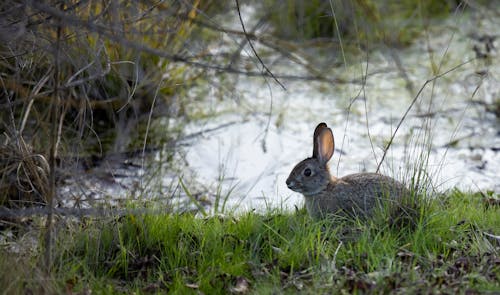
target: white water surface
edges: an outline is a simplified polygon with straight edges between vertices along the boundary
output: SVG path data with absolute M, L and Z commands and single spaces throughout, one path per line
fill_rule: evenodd
M 432 64 L 439 67 L 439 74 L 457 68 L 427 85 L 401 126 L 382 166 L 383 173 L 406 182 L 410 171 L 421 162 L 417 158 L 429 149 L 429 159 L 425 167 L 435 189 L 440 192 L 455 187 L 466 191 L 491 190 L 500 194 L 500 136 L 499 119 L 491 112 L 486 111 L 484 105 L 498 101 L 500 94 L 500 59 L 496 48 L 488 60 L 474 60 L 473 46 L 482 46 L 471 36 L 492 33 L 499 25 L 480 14 L 458 14 L 431 27 L 428 36 L 423 36 L 407 48 L 398 50 L 403 69 L 414 86 L 412 94 L 408 91 L 393 58 L 387 52 L 377 51 L 370 54 L 368 62 L 362 61 L 331 69 L 329 76 L 340 77 L 348 80 L 360 78 L 368 65 L 368 73 L 379 72 L 368 76 L 366 84 L 341 84 L 306 81 L 281 81 L 286 87 L 286 92 L 271 79 L 240 77 L 224 99 L 212 95 L 217 91 L 213 89 L 193 108 L 218 115 L 192 122 L 186 129 L 186 134 L 209 131 L 189 143 L 185 150 L 186 168 L 193 172 L 193 177 L 206 188 L 222 187 L 223 192 L 232 190 L 228 202 L 230 208 L 237 211 L 278 207 L 294 208 L 302 206 L 302 196 L 289 190 L 284 182 L 296 163 L 312 154 L 312 132 L 318 122 L 325 122 L 333 129 L 336 146 L 335 153 L 329 164 L 333 175 L 340 176 L 365 171 L 374 171 L 396 126 L 422 85 L 433 77 Z M 269 69 L 281 73 L 294 73 L 301 70 L 296 65 L 277 63 Z M 215 127 L 231 122 L 229 126 L 211 131 Z M 247 47 L 246 54 L 251 57 L 251 52 Z
M 455 187 L 464 190 L 500 193 L 500 122 L 493 112 L 487 111 L 485 106 L 497 104 L 500 98 L 500 78 L 499 37 L 493 42 L 494 47 L 487 59 L 475 59 L 474 46 L 485 49 L 476 36 L 490 35 L 500 27 L 494 11 L 472 10 L 466 13 L 457 13 L 446 20 L 433 23 L 428 31 L 407 48 L 394 50 L 402 63 L 399 68 L 387 49 L 372 51 L 367 58 L 360 53 L 357 62 L 332 63 L 327 50 L 320 53 L 304 48 L 301 53 L 289 52 L 305 63 L 312 60 L 300 54 L 317 55 L 315 62 L 323 65 L 324 75 L 339 80 L 360 80 L 366 70 L 369 74 L 365 83 L 346 83 L 299 80 L 281 80 L 286 90 L 270 79 L 232 75 L 210 77 L 213 84 L 196 86 L 173 99 L 183 100 L 182 95 L 190 95 L 188 101 L 196 101 L 186 107 L 186 111 L 199 118 L 182 127 L 184 139 L 175 148 L 174 165 L 166 164 L 165 153 L 155 153 L 150 164 L 138 158 L 127 159 L 126 163 L 112 159 L 89 171 L 74 174 L 60 189 L 62 205 L 73 207 L 120 206 L 131 200 L 158 200 L 162 209 L 197 210 L 188 195 L 196 199 L 210 212 L 214 212 L 217 196 L 228 196 L 226 210 L 242 211 L 281 207 L 291 209 L 303 206 L 303 196 L 286 188 L 285 180 L 296 163 L 312 155 L 312 132 L 319 122 L 326 122 L 334 132 L 336 149 L 329 166 L 332 174 L 339 177 L 352 173 L 375 170 L 386 146 L 398 123 L 425 82 L 440 73 L 455 69 L 427 84 L 398 131 L 383 163 L 381 172 L 407 183 L 413 171 L 423 166 L 436 192 L 442 192 Z M 308 75 L 304 68 L 256 43 L 255 47 L 271 71 L 276 74 Z M 243 38 L 221 33 L 221 37 L 210 48 L 211 53 L 233 52 Z M 263 70 L 247 44 L 239 61 L 255 72 Z M 163 117 L 152 128 L 175 128 L 185 122 Z M 242 15 L 249 29 L 257 19 L 251 6 L 242 6 Z M 225 18 L 226 26 L 237 30 L 242 30 L 237 19 Z M 255 33 L 265 35 L 268 28 L 262 27 Z M 406 87 L 408 80 L 414 85 L 410 92 Z M 418 158 L 428 153 L 428 162 Z M 401 74 L 402 70 L 407 76 L 407 81 Z

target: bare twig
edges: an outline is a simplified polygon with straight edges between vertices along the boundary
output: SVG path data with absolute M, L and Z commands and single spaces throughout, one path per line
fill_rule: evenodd
M 247 120 L 245 119 L 243 120 L 236 121 L 232 121 L 225 123 L 221 124 L 218 126 L 212 128 L 206 129 L 187 135 L 179 140 L 180 141 L 184 141 L 191 140 L 199 136 L 212 132 L 237 124 L 241 123 L 245 123 Z
M 67 82 L 62 86 L 65 88 L 70 88 L 78 86 L 105 76 L 110 72 L 111 68 L 111 63 L 109 57 L 103 44 L 102 43 L 97 52 L 96 56 L 96 60 L 101 55 L 101 51 L 103 51 L 106 58 L 105 66 L 104 70 L 98 73 L 91 75 L 88 77 L 75 80 L 74 79 L 83 72 L 92 66 L 96 62 L 94 61 L 90 62 L 90 63 L 79 70 L 69 78 Z
M 62 29 L 62 23 L 59 19 L 57 23 L 58 23 L 54 55 L 54 61 L 55 65 L 54 72 L 54 94 L 53 99 L 56 100 L 52 103 L 51 118 L 50 151 L 49 158 L 49 164 L 50 168 L 49 175 L 49 188 L 48 192 L 45 196 L 49 210 L 46 222 L 45 243 L 45 269 L 48 274 L 50 272 L 52 261 L 52 225 L 54 201 L 56 190 L 56 171 L 57 145 L 59 141 L 59 130 L 58 125 L 60 101 L 59 81 L 60 69 L 60 48 Z
M 389 149 L 399 129 L 406 118 L 409 112 L 417 101 L 421 94 L 428 84 L 438 79 L 459 68 L 475 60 L 474 58 L 461 63 L 454 67 L 425 81 L 425 82 L 421 87 L 416 95 L 408 107 L 406 111 L 400 120 L 389 141 L 387 145 L 384 150 L 383 156 L 378 164 L 376 171 L 378 173 Z
M 94 22 L 81 19 L 77 16 L 56 8 L 51 7 L 37 1 L 29 2 L 35 9 L 63 20 L 66 25 L 79 28 L 84 28 L 107 38 L 111 41 L 136 50 L 154 55 L 176 62 L 187 64 L 194 67 L 212 70 L 220 72 L 243 75 L 251 77 L 270 77 L 274 79 L 295 80 L 308 80 L 321 81 L 339 84 L 360 84 L 362 79 L 346 80 L 339 78 L 329 78 L 321 76 L 313 76 L 307 75 L 305 76 L 289 74 L 273 74 L 267 71 L 246 71 L 231 67 L 214 64 L 204 63 L 199 61 L 193 60 L 194 57 L 168 53 L 160 49 L 149 47 L 141 43 L 132 41 L 127 39 L 121 34 L 115 34 L 107 27 Z
M 240 10 L 239 1 L 235 0 L 238 14 L 241 25 L 246 38 L 254 54 L 261 64 L 266 72 L 276 81 L 276 83 L 280 85 L 283 89 L 284 90 L 286 90 L 286 88 L 269 69 L 264 63 L 256 51 L 250 39 L 247 35 L 246 29 L 242 18 Z

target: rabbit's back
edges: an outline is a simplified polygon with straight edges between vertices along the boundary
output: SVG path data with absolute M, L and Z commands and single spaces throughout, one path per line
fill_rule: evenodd
M 332 180 L 328 185 L 326 189 L 314 195 L 306 196 L 306 206 L 309 213 L 314 217 L 321 218 L 328 214 L 343 214 L 361 216 L 370 215 L 374 209 L 383 204 L 387 201 L 392 202 L 396 202 L 401 199 L 403 194 L 407 193 L 405 188 L 402 184 L 391 178 L 377 173 L 358 173 L 345 176 L 341 178 Z

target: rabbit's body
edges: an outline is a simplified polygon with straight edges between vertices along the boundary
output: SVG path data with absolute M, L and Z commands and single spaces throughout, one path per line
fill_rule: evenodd
M 310 215 L 315 218 L 321 218 L 328 214 L 346 214 L 352 216 L 369 216 L 377 206 L 382 206 L 383 202 L 389 200 L 396 201 L 405 189 L 402 185 L 391 178 L 377 173 L 358 173 L 345 176 L 339 179 L 334 179 L 327 185 L 326 190 L 320 192 L 314 195 L 304 195 L 306 207 Z
M 304 160 L 295 166 L 286 182 L 289 188 L 304 195 L 307 211 L 313 218 L 320 218 L 330 214 L 345 214 L 363 217 L 371 215 L 375 209 L 388 202 L 397 203 L 407 191 L 403 185 L 390 177 L 375 173 L 360 173 L 348 175 L 341 178 L 336 178 L 330 175 L 327 163 L 333 154 L 334 147 L 333 134 L 326 124 L 320 123 L 316 129 L 314 135 L 314 144 L 313 157 Z

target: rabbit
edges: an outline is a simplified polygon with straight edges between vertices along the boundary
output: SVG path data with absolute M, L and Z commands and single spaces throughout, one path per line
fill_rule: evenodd
M 334 152 L 334 139 L 332 131 L 325 123 L 319 123 L 314 131 L 313 146 L 313 155 L 297 164 L 293 169 L 286 181 L 288 188 L 304 195 L 306 208 L 310 216 L 317 219 L 322 218 L 329 214 L 355 216 L 363 218 L 372 215 L 376 208 L 380 208 L 384 201 L 390 200 L 395 204 L 399 204 L 404 194 L 408 193 L 404 185 L 390 177 L 375 173 L 360 173 L 348 175 L 341 178 L 334 177 L 330 174 L 327 164 Z

